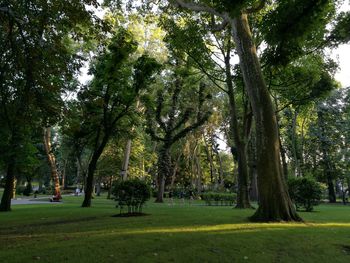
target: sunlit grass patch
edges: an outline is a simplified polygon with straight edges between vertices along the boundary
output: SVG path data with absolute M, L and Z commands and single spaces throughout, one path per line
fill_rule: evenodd
M 301 213 L 306 223 L 250 223 L 247 218 L 255 211 L 249 209 L 245 210 L 234 209 L 230 207 L 206 207 L 200 201 L 191 204 L 179 202 L 174 205 L 148 203 L 144 211 L 150 215 L 145 217 L 123 218 L 112 217 L 117 211 L 114 201 L 100 197 L 94 198 L 92 208 L 80 208 L 82 197 L 67 197 L 61 206 L 40 205 L 20 206 L 14 207 L 12 213 L 0 213 L 0 254 L 1 262 L 30 262 L 34 261 L 47 262 L 249 262 L 350 262 L 350 257 L 347 248 L 350 244 L 350 207 L 323 205 L 319 206 L 316 213 Z

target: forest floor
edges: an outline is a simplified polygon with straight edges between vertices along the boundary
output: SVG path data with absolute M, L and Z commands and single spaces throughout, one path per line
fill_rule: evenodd
M 94 198 L 91 208 L 80 208 L 83 196 L 64 197 L 64 202 L 57 207 L 50 204 L 15 205 L 12 212 L 0 213 L 0 262 L 7 262 L 109 262 L 270 262 L 333 262 L 350 262 L 350 206 L 336 205 L 323 205 L 316 207 L 313 213 L 300 212 L 306 223 L 250 223 L 247 218 L 255 212 L 251 209 L 239 210 L 223 206 L 204 206 L 200 200 L 191 204 L 177 200 L 176 204 L 156 204 L 150 201 L 143 211 L 147 216 L 129 217 L 112 217 L 119 213 L 113 200 L 107 200 L 104 196 Z

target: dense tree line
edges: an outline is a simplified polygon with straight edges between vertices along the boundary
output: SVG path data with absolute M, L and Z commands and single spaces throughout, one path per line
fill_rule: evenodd
M 9 211 L 13 189 L 25 182 L 30 190 L 32 181 L 48 186 L 51 178 L 54 183 L 54 195 L 60 195 L 60 188 L 83 186 L 85 193 L 83 207 L 91 206 L 95 186 L 97 195 L 102 187 L 111 190 L 112 182 L 118 178 L 138 177 L 151 183 L 159 202 L 163 202 L 165 193 L 187 190 L 195 195 L 207 190 L 237 192 L 237 208 L 251 208 L 251 199 L 260 204 L 251 219 L 261 221 L 301 221 L 288 194 L 286 179 L 293 176 L 299 177 L 310 176 L 327 185 L 327 200 L 335 202 L 338 194 L 345 202 L 349 192 L 349 106 L 349 88 L 340 88 L 334 77 L 338 64 L 326 56 L 325 49 L 349 42 L 348 13 L 337 13 L 338 1 L 323 0 L 307 1 L 185 1 L 181 0 L 157 1 L 104 1 L 105 17 L 102 21 L 87 6 L 98 6 L 97 1 L 72 1 L 29 1 L 23 2 L 2 1 L 0 5 L 1 50 L 0 169 L 4 190 L 0 207 L 1 211 Z M 77 75 L 85 59 L 88 63 L 91 80 L 84 84 L 77 83 Z

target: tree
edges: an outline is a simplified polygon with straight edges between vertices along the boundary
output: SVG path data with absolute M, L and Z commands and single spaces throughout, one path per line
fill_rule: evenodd
M 282 174 L 282 170 L 279 156 L 280 152 L 278 140 L 278 130 L 272 102 L 266 86 L 260 63 L 257 55 L 248 20 L 248 14 L 255 11 L 260 10 L 262 6 L 255 6 L 251 8 L 244 8 L 248 6 L 245 0 L 237 3 L 220 2 L 216 1 L 211 5 L 207 3 L 198 3 L 179 0 L 169 1 L 176 7 L 188 9 L 192 11 L 203 13 L 209 13 L 222 19 L 224 25 L 230 25 L 232 32 L 232 36 L 236 45 L 236 50 L 240 59 L 240 65 L 243 76 L 244 82 L 252 107 L 257 134 L 257 144 L 258 158 L 257 163 L 259 194 L 259 207 L 252 219 L 255 220 L 268 221 L 283 220 L 288 221 L 301 219 L 296 213 L 289 196 L 286 187 Z M 265 4 L 265 1 L 260 2 Z
M 147 124 L 147 131 L 154 141 L 162 142 L 158 152 L 158 171 L 157 180 L 158 190 L 156 202 L 163 202 L 163 198 L 165 186 L 165 181 L 171 177 L 171 161 L 170 150 L 174 143 L 183 138 L 189 133 L 199 127 L 207 121 L 211 113 L 205 104 L 205 102 L 209 97 L 206 90 L 206 85 L 203 83 L 193 83 L 193 79 L 187 77 L 191 75 L 190 69 L 180 65 L 175 57 L 175 63 L 174 68 L 167 69 L 163 74 L 165 75 L 163 82 L 157 92 L 155 101 L 149 96 L 144 98 L 146 108 Z M 192 101 L 194 96 L 196 96 L 196 100 Z M 198 90 L 192 89 L 199 86 Z
M 247 153 L 247 146 L 251 128 L 252 116 L 249 102 L 246 98 L 245 90 L 241 88 L 241 74 L 239 70 L 233 71 L 231 63 L 232 58 L 232 54 L 231 50 L 233 46 L 231 39 L 231 35 L 228 29 L 220 32 L 211 32 L 207 30 L 207 24 L 212 22 L 212 17 L 202 18 L 202 25 L 197 23 L 194 18 L 189 18 L 188 15 L 183 15 L 176 23 L 169 18 L 163 20 L 163 26 L 167 31 L 167 35 L 166 40 L 173 49 L 176 48 L 183 51 L 189 58 L 193 65 L 210 79 L 213 83 L 215 88 L 227 95 L 228 98 L 230 130 L 228 143 L 232 149 L 232 153 L 235 160 L 238 164 L 238 187 L 237 208 L 250 208 L 248 184 L 249 178 L 248 174 Z M 212 167 L 212 157 L 208 155 Z
M 0 206 L 0 211 L 10 211 L 11 199 L 15 177 L 15 171 L 23 151 L 23 145 L 28 143 L 32 129 L 36 129 L 43 120 L 48 116 L 56 115 L 60 108 L 59 103 L 63 91 L 71 87 L 74 80 L 73 76 L 80 66 L 81 57 L 77 56 L 77 50 L 71 47 L 75 40 L 82 40 L 81 28 L 93 24 L 91 15 L 86 9 L 85 4 L 97 4 L 95 0 L 56 1 L 41 1 L 2 1 L 0 5 L 0 51 L 1 55 L 0 62 L 0 102 L 1 106 L 0 115 L 1 126 L 4 127 L 5 145 L 6 152 L 2 157 L 6 166 L 6 183 Z
M 96 169 L 97 163 L 104 149 L 112 136 L 123 131 L 124 127 L 130 126 L 131 118 L 139 91 L 145 88 L 150 81 L 153 74 L 158 69 L 158 63 L 153 59 L 146 55 L 142 56 L 135 60 L 132 57 L 137 48 L 137 44 L 130 33 L 124 29 L 120 29 L 116 36 L 112 38 L 111 43 L 106 50 L 98 57 L 96 62 L 90 70 L 94 77 L 90 84 L 80 91 L 78 95 L 81 107 L 81 113 L 83 120 L 81 126 L 77 131 L 77 137 L 84 137 L 88 139 L 88 145 L 92 152 L 88 167 L 85 189 L 85 195 L 82 207 L 90 207 L 93 190 L 94 173 Z
M 58 172 L 57 170 L 56 159 L 51 146 L 51 127 L 48 127 L 43 129 L 43 141 L 45 150 L 50 168 L 51 173 L 51 177 L 53 181 L 54 185 L 54 196 L 58 198 L 59 199 L 61 198 L 60 189 L 60 184 Z

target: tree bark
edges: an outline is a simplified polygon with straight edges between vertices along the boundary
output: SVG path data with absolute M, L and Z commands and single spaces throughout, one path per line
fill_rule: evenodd
M 107 199 L 111 199 L 112 190 L 113 180 L 113 176 L 110 176 L 108 184 L 109 186 L 107 195 Z
M 208 162 L 209 160 L 210 172 L 210 181 L 212 185 L 214 185 L 215 190 L 216 188 L 216 186 L 214 184 L 214 177 L 216 177 L 214 165 L 212 155 L 211 150 L 209 146 L 205 136 L 204 132 L 204 130 L 202 134 L 203 136 L 205 146 L 205 150 L 207 157 Z
M 93 195 L 94 185 L 94 173 L 96 169 L 98 160 L 102 153 L 107 143 L 109 138 L 109 134 L 106 134 L 103 138 L 99 146 L 95 149 L 91 159 L 89 163 L 88 170 L 87 179 L 86 177 L 85 192 L 84 199 L 82 205 L 82 207 L 90 207 L 91 205 L 91 200 Z
M 48 162 L 50 167 L 51 177 L 53 181 L 54 185 L 54 196 L 61 198 L 60 189 L 60 182 L 56 164 L 56 160 L 53 151 L 51 144 L 51 127 L 45 127 L 44 130 L 44 144 L 45 150 L 47 157 Z
M 283 172 L 283 175 L 286 180 L 288 179 L 288 165 L 286 159 L 286 151 L 282 144 L 281 138 L 279 134 L 279 141 L 281 156 Z
M 11 199 L 13 195 L 14 183 L 15 179 L 14 170 L 14 161 L 11 161 L 8 163 L 6 177 L 5 182 L 5 186 L 1 201 L 0 207 L 0 211 L 6 212 L 7 211 L 11 211 Z
M 256 162 L 257 164 L 256 147 L 256 138 L 255 133 L 251 133 L 250 139 L 248 143 L 248 164 L 249 168 L 250 186 L 250 196 L 251 200 L 258 201 L 258 194 L 257 175 L 257 171 L 256 166 L 257 168 Z
M 64 165 L 62 170 L 62 174 L 61 185 L 62 189 L 66 189 L 67 187 L 66 175 L 66 171 L 68 160 L 64 160 Z
M 194 158 L 196 166 L 197 173 L 196 182 L 196 188 L 198 193 L 201 193 L 202 191 L 202 169 L 200 159 L 200 155 L 196 153 L 195 152 Z
M 179 164 L 179 160 L 180 160 L 182 154 L 178 154 L 177 158 L 175 162 L 174 167 L 172 171 L 171 181 L 170 185 L 170 189 L 173 189 L 174 187 L 175 182 L 178 168 Z
M 249 191 L 248 180 L 249 173 L 248 173 L 247 150 L 247 143 L 243 140 L 247 139 L 241 137 L 237 117 L 237 111 L 234 91 L 232 79 L 230 60 L 230 54 L 229 51 L 225 58 L 226 83 L 228 94 L 229 99 L 230 115 L 230 131 L 237 149 L 235 158 L 237 158 L 238 168 L 238 186 L 237 201 L 236 208 L 251 208 L 249 197 Z
M 131 139 L 128 139 L 125 147 L 124 158 L 121 173 L 121 177 L 124 182 L 127 178 L 128 174 L 128 169 L 130 157 L 131 149 L 131 143 L 132 143 Z
M 336 203 L 336 198 L 335 189 L 333 181 L 333 172 L 331 160 L 329 156 L 329 147 L 327 142 L 325 141 L 326 133 L 324 125 L 324 119 L 323 114 L 321 110 L 317 110 L 318 120 L 318 125 L 321 132 L 321 147 L 323 163 L 324 171 L 323 169 L 325 179 L 327 180 L 328 190 L 329 202 L 332 203 Z
M 233 38 L 236 44 L 236 49 L 240 59 L 240 65 L 243 75 L 244 81 L 252 107 L 255 120 L 257 137 L 257 163 L 259 196 L 259 207 L 256 212 L 251 218 L 251 220 L 258 221 L 301 221 L 290 199 L 284 179 L 282 175 L 282 169 L 280 159 L 280 153 L 277 123 L 275 113 L 271 99 L 265 83 L 260 64 L 256 51 L 256 49 L 249 26 L 248 19 L 246 14 L 242 14 L 233 19 L 231 24 Z
M 164 202 L 164 198 L 165 184 L 166 179 L 170 178 L 171 174 L 171 164 L 170 151 L 170 147 L 169 147 L 165 144 L 160 150 L 159 152 L 158 169 L 157 181 L 158 189 L 157 197 L 155 201 L 155 202 L 160 203 Z

